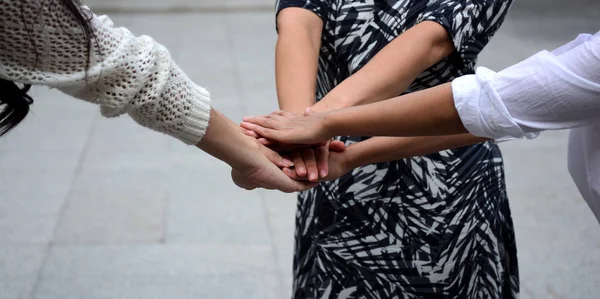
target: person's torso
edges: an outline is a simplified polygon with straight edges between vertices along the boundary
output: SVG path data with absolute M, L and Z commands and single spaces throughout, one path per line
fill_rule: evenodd
M 351 75 L 359 70 L 396 37 L 413 26 L 424 12 L 439 7 L 435 2 L 422 0 L 363 0 L 359 1 L 345 0 L 333 0 L 326 13 L 321 51 L 320 55 L 317 91 L 318 100 Z M 453 177 L 458 183 L 476 173 L 485 172 L 494 176 L 483 176 L 488 178 L 487 184 L 503 186 L 502 157 L 496 145 L 490 143 L 475 145 L 467 148 L 455 149 L 424 156 L 378 164 L 373 176 L 384 178 L 380 183 L 395 185 L 400 181 L 405 180 L 418 184 L 429 185 L 432 181 L 448 182 L 448 178 Z M 431 87 L 448 82 L 459 76 L 473 71 L 474 62 L 467 64 L 457 64 L 447 58 L 422 73 L 405 92 L 410 92 Z M 353 136 L 343 136 L 338 139 L 350 144 L 366 140 L 369 137 Z M 459 183 L 453 185 L 451 193 L 459 192 Z M 456 2 L 439 0 L 439 5 L 449 5 Z M 366 175 L 364 180 L 374 182 L 370 175 Z M 428 171 L 416 171 L 414 167 Z M 351 179 L 357 183 L 356 178 Z

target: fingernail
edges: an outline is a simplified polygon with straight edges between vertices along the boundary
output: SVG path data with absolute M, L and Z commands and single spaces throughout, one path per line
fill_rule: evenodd
M 289 167 L 295 166 L 294 165 L 294 163 L 290 160 L 284 158 L 283 161 L 283 163 L 287 165 Z
M 309 175 L 309 180 L 312 181 L 317 180 L 317 175 L 313 172 L 312 171 Z
M 321 178 L 325 178 L 328 174 L 327 171 L 323 170 L 319 173 L 321 174 Z
M 245 120 L 249 120 L 253 118 L 253 116 L 247 116 L 243 117 L 244 122 Z

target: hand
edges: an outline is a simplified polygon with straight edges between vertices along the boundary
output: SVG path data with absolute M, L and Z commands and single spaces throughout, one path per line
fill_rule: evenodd
M 281 143 L 294 144 L 315 144 L 325 142 L 331 138 L 326 130 L 325 121 L 328 113 L 315 113 L 308 107 L 303 117 L 292 113 L 283 111 L 276 111 L 269 115 L 256 117 L 244 117 L 243 121 L 241 124 L 242 127 L 259 135 L 264 138 L 276 141 Z
M 328 160 L 330 152 L 343 152 L 345 149 L 345 144 L 340 141 L 334 140 L 323 146 L 316 146 L 313 148 L 306 148 L 289 152 L 288 155 L 294 162 L 294 170 L 297 176 L 302 178 L 307 179 L 311 182 L 317 182 L 319 178 L 323 178 L 327 176 L 329 171 Z
M 328 162 L 329 150 L 339 151 L 343 151 L 345 147 L 344 143 L 339 141 L 326 141 L 314 144 L 312 147 L 305 144 L 292 144 L 280 142 L 267 138 L 252 130 L 247 129 L 244 133 L 248 136 L 255 138 L 264 145 L 278 152 L 286 152 L 295 165 L 294 169 L 299 177 L 305 177 L 312 182 L 316 182 L 319 178 L 326 177 L 328 173 Z M 291 119 L 304 118 L 293 113 L 282 111 L 273 113 L 279 116 Z M 308 108 L 306 114 L 310 117 L 313 113 Z M 245 124 L 247 126 L 253 124 Z M 241 126 L 244 127 L 244 122 Z
M 295 165 L 295 170 L 300 177 L 309 177 L 311 181 L 317 181 L 319 177 L 323 177 L 327 176 L 328 170 L 328 161 L 329 150 L 340 152 L 345 150 L 345 145 L 343 142 L 335 140 L 326 142 L 320 145 L 311 146 L 292 144 L 284 144 L 261 137 L 253 131 L 246 131 L 246 135 L 256 138 L 260 142 L 274 151 L 286 153 L 287 156 L 292 160 Z
M 251 130 L 245 130 L 245 135 L 255 138 L 262 144 L 277 152 L 286 152 L 293 151 L 298 149 L 311 147 L 306 144 L 288 144 L 274 140 L 266 138 Z M 294 113 L 289 112 L 279 111 L 287 117 L 302 117 Z M 326 145 L 327 142 L 322 142 L 321 145 Z
M 328 167 L 329 171 L 327 176 L 319 179 L 318 182 L 329 181 L 337 179 L 344 175 L 352 170 L 346 152 L 333 152 L 333 151 L 329 153 L 328 162 Z M 291 178 L 298 181 L 305 181 L 308 179 L 297 175 L 297 174 L 294 170 L 287 167 L 283 168 L 283 172 Z
M 244 134 L 250 137 L 257 139 L 260 143 L 269 148 L 277 152 L 288 152 L 304 148 L 312 147 L 314 145 L 304 144 L 289 144 L 280 142 L 270 139 L 263 137 L 255 132 L 251 130 L 244 130 Z M 328 141 L 322 142 L 317 145 L 326 145 Z
M 287 144 L 281 143 L 262 137 L 255 132 L 248 129 L 245 133 L 248 136 L 255 138 L 264 145 L 277 152 L 284 152 L 293 161 L 295 165 L 294 169 L 299 177 L 306 177 L 311 181 L 316 182 L 318 178 L 327 176 L 328 172 L 328 160 L 329 150 L 340 152 L 345 150 L 345 143 L 336 140 L 324 142 L 313 146 L 298 144 Z
M 316 182 L 319 178 L 327 175 L 328 170 L 327 163 L 329 152 L 329 143 L 324 146 L 309 147 L 291 151 L 288 154 L 292 161 L 294 161 L 294 170 L 299 177 L 306 178 L 311 182 Z
M 279 167 L 290 167 L 294 165 L 291 162 L 285 159 L 275 152 L 257 143 L 257 148 L 258 155 L 253 159 L 253 166 L 247 167 L 242 167 L 239 169 L 232 169 L 231 175 L 234 183 L 238 186 L 245 189 L 250 190 L 261 187 L 267 189 L 276 189 L 287 193 L 307 190 L 317 185 L 314 183 L 296 181 L 285 175 Z

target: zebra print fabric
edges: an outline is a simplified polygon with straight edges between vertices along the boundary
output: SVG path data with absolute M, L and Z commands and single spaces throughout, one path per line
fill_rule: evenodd
M 519 290 L 517 258 L 513 227 L 505 186 L 502 156 L 497 146 L 492 142 L 404 160 L 361 167 L 335 181 L 327 182 L 299 195 L 296 222 L 293 299 L 316 299 L 459 298 L 464 299 L 517 298 Z M 320 16 L 324 23 L 316 96 L 319 100 L 338 84 L 365 65 L 373 56 L 399 34 L 422 21 L 434 21 L 446 28 L 458 51 L 422 74 L 411 86 L 407 92 L 434 86 L 473 71 L 477 55 L 500 26 L 512 0 L 359 0 L 278 0 L 277 12 L 288 7 L 306 8 Z M 363 141 L 365 137 L 345 136 L 340 138 L 348 144 Z

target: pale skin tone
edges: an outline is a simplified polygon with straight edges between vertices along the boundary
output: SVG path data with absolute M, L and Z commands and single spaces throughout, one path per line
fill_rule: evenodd
M 279 37 L 276 50 L 278 98 L 281 110 L 302 115 L 307 107 L 317 112 L 321 112 L 378 102 L 400 94 L 408 88 L 418 75 L 453 52 L 454 47 L 445 29 L 437 23 L 428 21 L 416 25 L 403 33 L 392 41 L 378 53 L 360 70 L 342 82 L 327 94 L 322 100 L 315 104 L 314 96 L 319 49 L 323 24 L 320 18 L 307 10 L 296 8 L 289 8 L 281 11 L 278 16 Z M 397 138 L 377 139 L 365 141 L 350 147 L 354 151 L 363 148 L 368 152 L 370 146 L 377 146 L 378 156 L 390 156 L 397 152 L 399 158 L 404 158 L 408 151 L 398 152 L 398 147 L 417 146 L 421 148 L 423 143 L 430 144 L 430 148 L 441 150 L 446 148 L 439 146 L 439 140 L 430 140 L 421 137 L 413 139 Z M 318 170 L 327 169 L 322 165 L 327 149 L 320 148 L 323 158 L 317 159 L 312 154 L 294 154 L 295 178 L 305 178 L 307 174 L 310 181 L 315 181 L 319 177 L 329 179 L 335 175 L 327 172 L 317 175 Z M 264 144 L 271 144 L 275 142 L 246 126 L 248 136 L 261 137 Z M 466 145 L 465 136 L 454 136 L 449 139 L 447 144 Z M 342 154 L 331 153 L 327 156 L 331 159 L 337 155 L 352 156 L 350 151 Z M 352 162 L 353 165 L 366 163 Z M 283 169 L 290 175 L 289 169 Z M 300 157 L 304 157 L 305 165 Z
M 286 192 L 294 192 L 310 189 L 315 184 L 304 183 L 290 179 L 287 175 L 283 173 L 279 167 L 290 167 L 294 164 L 290 161 L 287 161 L 275 152 L 265 147 L 255 139 L 244 135 L 238 126 L 223 115 L 217 111 L 213 109 L 211 115 L 208 129 L 202 139 L 196 146 L 211 155 L 223 161 L 232 167 L 232 180 L 240 187 L 250 190 L 260 187 L 268 189 L 276 189 Z
M 435 87 L 373 104 L 335 110 L 324 113 L 318 113 L 308 109 L 302 117 L 279 111 L 267 116 L 255 117 L 246 117 L 242 126 L 270 139 L 288 143 L 309 144 L 325 140 L 339 135 L 384 136 L 406 136 L 404 137 L 377 137 L 349 146 L 344 153 L 335 155 L 335 160 L 330 160 L 330 168 L 335 170 L 325 180 L 334 179 L 358 167 L 368 164 L 390 161 L 437 152 L 441 150 L 465 146 L 487 141 L 488 139 L 471 135 L 464 127 L 454 105 L 451 87 L 449 83 Z M 285 168 L 284 172 L 294 179 L 303 179 Z
M 369 136 L 429 136 L 463 134 L 468 132 L 463 125 L 454 103 L 451 84 L 447 83 L 438 86 L 376 103 L 335 110 L 323 113 L 318 113 L 309 108 L 305 111 L 304 116 L 300 117 L 280 111 L 265 116 L 244 118 L 243 127 L 255 131 L 262 136 L 281 142 L 295 144 L 312 144 L 324 141 L 340 135 Z
M 302 113 L 305 108 L 311 106 L 315 103 L 315 98 L 317 67 L 317 63 L 321 41 L 321 32 L 323 24 L 320 19 L 313 14 L 303 9 L 290 9 L 282 11 L 277 17 L 279 36 L 276 47 L 276 74 L 277 92 L 280 109 L 294 113 Z M 307 176 L 311 181 L 316 181 L 319 176 L 323 177 L 327 175 L 327 162 L 328 150 L 326 145 L 318 145 L 290 151 L 287 155 L 296 163 L 295 171 L 302 177 Z M 268 140 L 261 139 L 265 144 L 269 144 Z M 285 149 L 280 147 L 275 149 Z

